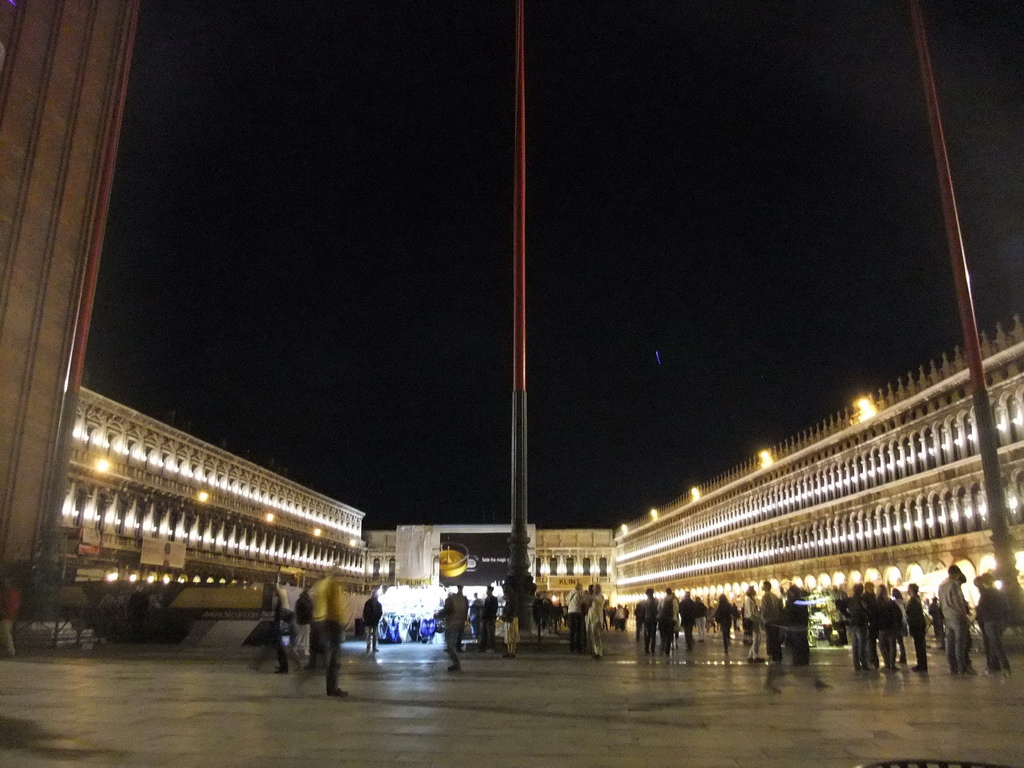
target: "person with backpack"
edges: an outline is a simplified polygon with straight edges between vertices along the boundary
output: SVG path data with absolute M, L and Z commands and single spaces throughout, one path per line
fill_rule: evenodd
M 646 589 L 646 598 L 643 602 L 644 628 L 643 626 L 644 636 L 645 654 L 656 654 L 659 604 L 652 588 Z

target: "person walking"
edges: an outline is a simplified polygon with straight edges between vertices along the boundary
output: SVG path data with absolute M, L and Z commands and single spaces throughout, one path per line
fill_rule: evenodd
M 956 675 L 968 674 L 967 647 L 970 619 L 970 610 L 962 591 L 962 584 L 966 580 L 958 566 L 952 564 L 947 571 L 948 576 L 938 588 L 938 598 L 945 628 L 945 645 L 951 674 Z
M 693 600 L 689 591 L 685 591 L 683 598 L 679 603 L 679 619 L 683 632 L 685 645 L 687 652 L 693 652 L 694 638 L 693 631 L 696 620 L 696 604 Z
M 927 627 L 923 602 L 919 592 L 919 587 L 916 583 L 912 583 L 908 585 L 909 598 L 906 607 L 906 618 L 909 636 L 913 640 L 916 665 L 910 669 L 915 672 L 928 672 L 928 667 L 926 637 Z
M 697 643 L 704 643 L 706 638 L 708 610 L 707 606 L 703 601 L 701 597 L 697 597 L 695 601 L 695 625 L 697 633 Z
M 782 630 L 781 626 L 783 615 L 783 606 L 781 598 L 773 593 L 771 582 L 766 580 L 762 584 L 761 619 L 765 629 L 766 651 L 770 662 L 781 663 L 783 659 L 782 652 Z
M 853 586 L 853 593 L 846 605 L 846 621 L 850 634 L 854 667 L 855 671 L 867 670 L 870 663 L 867 650 L 868 612 L 863 584 L 858 583 Z
M 305 588 L 296 600 L 295 607 L 295 628 L 293 648 L 295 655 L 300 667 L 307 667 L 310 659 L 310 636 L 313 613 L 313 602 L 308 588 Z
M 364 604 L 363 611 L 364 630 L 366 634 L 366 654 L 378 653 L 378 638 L 379 624 L 383 615 L 383 610 L 376 591 L 375 590 Z
M 477 640 L 479 646 L 481 639 L 481 620 L 484 602 L 480 597 L 478 593 L 474 593 L 472 602 L 470 600 L 469 618 L 471 633 L 472 637 Z
M 494 651 L 496 643 L 495 634 L 499 607 L 498 598 L 494 596 L 494 588 L 488 585 L 480 616 L 480 630 L 479 651 L 484 652 L 488 650 Z
M 566 602 L 570 647 L 570 653 L 582 654 L 584 650 L 584 624 L 583 601 L 583 592 L 581 583 L 577 582 L 573 590 L 569 595 Z
M 327 653 L 326 690 L 328 696 L 343 697 L 349 695 L 339 687 L 340 663 L 340 646 L 344 639 L 344 632 L 349 622 L 348 603 L 344 585 L 336 571 L 327 576 L 323 585 L 326 607 L 324 626 L 328 646 Z
M 5 578 L 0 583 L 0 647 L 6 656 L 14 658 L 16 652 L 14 641 L 14 628 L 20 612 L 21 595 L 10 579 Z
M 635 642 L 639 643 L 641 641 L 643 633 L 643 627 L 645 620 L 645 612 L 646 603 L 644 599 L 642 599 L 634 606 L 635 634 Z
M 661 650 L 665 655 L 669 655 L 671 650 L 674 634 L 675 623 L 677 619 L 677 613 L 675 599 L 671 588 L 666 588 L 666 592 L 659 605 L 658 612 L 658 627 L 661 639 Z
M 994 580 L 990 573 L 986 573 L 976 579 L 974 584 L 978 587 L 980 595 L 976 610 L 976 619 L 982 630 L 986 660 L 986 674 L 993 675 L 1001 673 L 1005 675 L 1010 675 L 1010 665 L 1003 644 L 1003 635 L 1010 614 L 1008 601 L 1004 594 L 995 587 Z
M 603 657 L 603 639 L 605 612 L 605 599 L 599 584 L 594 586 L 593 598 L 587 616 L 587 626 L 593 657 L 596 661 Z
M 731 640 L 731 632 L 734 620 L 738 618 L 738 612 L 734 605 L 731 604 L 725 594 L 720 595 L 714 616 L 716 622 L 721 630 L 722 640 L 725 653 L 728 657 Z
M 658 612 L 659 608 L 658 599 L 655 597 L 653 588 L 646 589 L 646 597 L 643 602 L 644 610 L 644 628 L 643 626 L 645 655 L 656 654 L 658 622 Z
M 455 593 L 450 593 L 445 600 L 442 615 L 445 625 L 445 652 L 452 662 L 447 671 L 461 671 L 461 663 L 457 654 L 460 638 L 469 613 L 469 606 L 467 598 L 463 595 L 463 586 L 459 585 Z
M 899 608 L 890 597 L 886 586 L 882 585 L 878 589 L 877 599 L 878 607 L 876 614 L 876 624 L 881 650 L 886 672 L 896 672 L 897 637 L 902 621 L 902 615 Z
M 515 658 L 520 637 L 519 620 L 515 607 L 516 602 L 511 594 L 505 594 L 505 602 L 502 613 L 502 619 L 505 630 L 506 653 L 502 655 L 506 658 Z
M 766 660 L 760 656 L 763 626 L 761 610 L 756 598 L 756 587 L 752 584 L 748 587 L 744 601 L 743 618 L 751 620 L 751 645 L 747 659 L 748 663 L 762 663 Z
M 311 671 L 316 670 L 318 666 L 318 660 L 323 656 L 325 665 L 328 657 L 326 620 L 327 616 L 327 592 L 328 578 L 323 578 L 316 582 L 309 590 L 309 594 L 312 600 L 312 619 L 310 627 L 310 653 L 308 662 L 305 669 Z
M 786 604 L 784 610 L 784 619 L 787 629 L 786 643 L 792 653 L 792 665 L 797 666 L 806 666 L 810 664 L 810 649 L 808 636 L 809 616 L 808 605 L 800 588 L 792 583 L 787 591 Z

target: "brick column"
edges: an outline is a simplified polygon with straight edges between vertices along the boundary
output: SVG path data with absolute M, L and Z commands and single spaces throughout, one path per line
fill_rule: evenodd
M 0 569 L 11 569 L 29 563 L 38 552 L 60 504 L 67 461 L 62 434 L 77 391 L 71 356 L 84 354 L 84 338 L 99 252 L 138 0 L 20 0 L 0 3 L 0 241 Z

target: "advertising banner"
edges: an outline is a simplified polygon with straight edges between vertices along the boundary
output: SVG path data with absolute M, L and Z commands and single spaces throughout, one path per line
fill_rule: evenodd
M 143 539 L 140 564 L 158 565 L 163 567 L 181 569 L 185 566 L 186 546 L 183 542 L 172 542 L 160 539 L 147 539 Z
M 442 585 L 484 586 L 503 581 L 508 574 L 509 536 L 508 532 L 494 533 L 446 532 L 440 534 L 439 576 Z

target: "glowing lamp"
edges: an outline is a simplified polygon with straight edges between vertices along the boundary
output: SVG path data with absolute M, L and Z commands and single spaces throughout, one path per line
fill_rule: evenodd
M 319 528 L 315 528 L 313 534 L 313 535 L 318 537 L 321 536 L 322 532 L 323 531 Z
M 701 493 L 697 487 L 691 487 L 690 492 L 691 500 L 695 502 L 701 498 Z
M 207 502 L 209 499 L 209 493 L 205 490 L 198 493 L 197 497 L 200 502 Z
M 627 534 L 629 529 L 628 530 L 628 525 L 624 523 L 624 524 L 621 525 L 621 531 L 623 535 Z
M 104 473 L 110 470 L 110 462 L 106 459 L 102 458 L 97 461 L 95 466 L 97 470 Z
M 653 520 L 657 520 L 658 518 L 658 510 L 653 508 L 650 511 L 650 515 Z
M 265 514 L 265 520 L 269 523 L 274 521 L 275 517 L 273 513 L 269 512 Z
M 870 398 L 866 397 L 858 398 L 854 403 L 854 407 L 857 409 L 856 420 L 857 423 L 862 423 L 877 415 L 877 408 Z
M 766 469 L 773 465 L 774 459 L 770 451 L 768 450 L 761 450 L 758 454 L 761 469 Z

